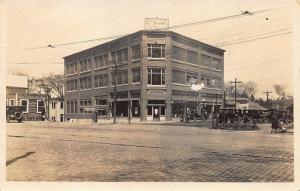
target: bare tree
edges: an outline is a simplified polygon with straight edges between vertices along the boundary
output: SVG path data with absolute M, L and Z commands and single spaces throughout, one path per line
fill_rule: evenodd
M 63 98 L 64 94 L 63 85 L 64 87 L 64 76 L 60 74 L 52 74 L 52 73 L 47 76 L 45 76 L 41 78 L 33 78 L 29 80 L 29 92 L 34 93 L 44 93 L 50 89 L 50 91 L 49 93 L 54 96 L 59 96 L 57 97 Z
M 255 82 L 251 81 L 246 81 L 248 82 L 244 82 L 237 85 L 237 95 L 238 97 L 242 97 L 247 98 L 253 100 L 255 99 L 255 96 L 257 92 L 257 84 Z M 234 87 L 231 83 L 227 82 L 226 84 L 225 82 L 225 91 L 227 96 L 232 97 L 234 96 Z

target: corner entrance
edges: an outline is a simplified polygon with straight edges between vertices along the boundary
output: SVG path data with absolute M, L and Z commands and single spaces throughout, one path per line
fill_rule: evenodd
M 164 101 L 162 102 L 154 103 L 150 102 L 147 107 L 147 120 L 153 120 L 155 121 L 166 120 L 166 116 L 165 105 Z

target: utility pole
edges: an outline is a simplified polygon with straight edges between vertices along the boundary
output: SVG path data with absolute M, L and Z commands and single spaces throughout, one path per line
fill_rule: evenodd
M 237 102 L 237 90 L 236 92 L 237 88 L 237 84 L 239 83 L 242 83 L 242 81 L 237 81 L 237 79 L 236 77 L 234 82 L 231 81 L 230 83 L 234 83 L 235 87 L 235 109 L 234 110 L 236 114 Z
M 267 92 L 263 92 L 263 94 L 266 94 L 267 100 L 267 107 L 269 110 L 269 94 L 273 92 L 270 91 L 265 91 Z
M 116 124 L 116 111 L 117 97 L 116 93 L 117 95 L 117 66 L 116 59 L 115 61 L 113 57 L 115 67 L 114 68 L 114 84 L 115 82 L 114 87 L 114 105 L 113 110 L 114 108 L 113 115 L 113 123 Z

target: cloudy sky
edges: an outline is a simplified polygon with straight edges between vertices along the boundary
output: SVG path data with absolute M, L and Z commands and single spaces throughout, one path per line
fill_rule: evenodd
M 25 1 L 12 0 L 6 2 L 6 28 L 7 72 L 14 71 L 27 73 L 32 76 L 41 76 L 51 72 L 58 73 L 63 73 L 62 57 L 87 48 L 103 43 L 105 41 L 97 41 L 53 48 L 29 49 L 28 48 L 47 46 L 49 44 L 58 44 L 112 36 L 133 33 L 144 28 L 144 18 L 160 17 L 168 19 L 171 26 L 238 14 L 242 11 L 255 11 L 274 8 L 276 9 L 259 14 L 247 16 L 175 29 L 173 31 L 219 47 L 226 50 L 225 57 L 225 81 L 233 80 L 235 77 L 243 81 L 255 81 L 258 85 L 259 94 L 267 90 L 273 90 L 272 85 L 276 83 L 284 85 L 291 91 L 293 86 L 293 10 L 297 5 L 294 1 L 284 0 L 263 0 L 259 1 L 231 0 L 226 1 L 220 0 L 189 0 L 185 1 L 179 0 L 166 0 L 162 1 L 152 0 L 145 1 L 137 0 L 104 0 L 100 1 L 92 0 L 87 1 L 81 0 L 68 1 L 64 0 L 29 0 Z M 242 41 L 242 43 L 229 44 Z

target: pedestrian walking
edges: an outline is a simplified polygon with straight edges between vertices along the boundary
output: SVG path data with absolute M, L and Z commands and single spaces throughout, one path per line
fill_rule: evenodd
M 97 113 L 95 110 L 92 114 L 92 124 L 98 123 L 97 122 L 97 120 L 98 116 L 97 118 Z
M 279 125 L 279 121 L 275 113 L 274 113 L 271 118 L 271 121 L 272 131 L 276 132 L 275 133 L 276 135 Z

